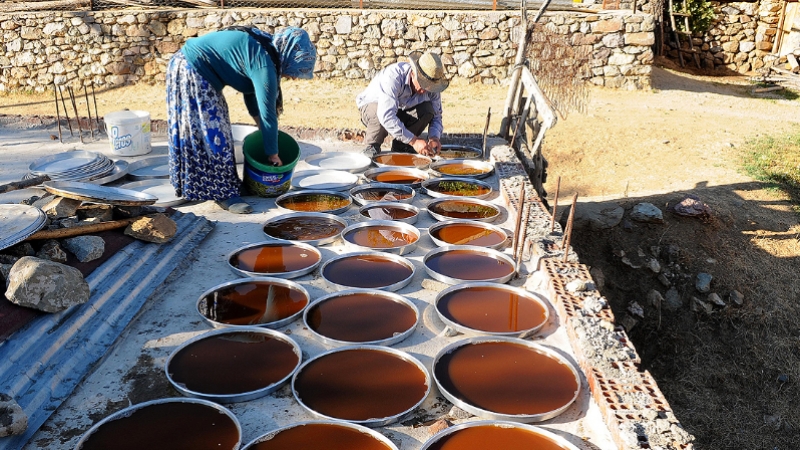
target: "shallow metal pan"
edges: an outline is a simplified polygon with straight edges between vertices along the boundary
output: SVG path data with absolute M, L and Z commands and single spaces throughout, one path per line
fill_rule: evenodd
M 402 341 L 411 335 L 414 331 L 419 323 L 420 315 L 418 308 L 410 301 L 404 297 L 394 293 L 376 289 L 348 289 L 323 296 L 315 300 L 312 304 L 307 307 L 303 313 L 303 321 L 305 328 L 307 328 L 315 338 L 328 345 L 379 345 L 390 346 Z M 414 324 L 404 331 L 382 339 L 372 341 L 360 342 L 339 340 L 322 334 L 313 328 L 309 322 L 309 314 L 313 313 L 315 307 L 320 306 L 323 302 L 334 301 L 340 297 L 345 297 L 356 293 L 361 294 L 366 294 L 387 299 L 403 305 L 413 311 L 415 315 L 415 319 Z
M 483 179 L 491 176 L 494 172 L 494 166 L 492 163 L 475 159 L 444 159 L 435 162 L 430 165 L 431 172 L 435 174 L 435 176 L 443 178 L 458 178 Z M 477 174 L 449 174 L 441 170 L 444 166 L 459 164 L 481 172 Z
M 275 202 L 279 210 L 290 212 L 313 212 L 335 214 L 340 214 L 348 210 L 352 204 L 353 200 L 348 194 L 339 191 L 325 190 L 303 190 L 286 193 L 276 198 Z M 287 200 L 293 199 L 296 197 L 307 196 L 310 195 L 326 195 L 340 198 L 346 201 L 346 206 L 329 210 L 317 211 L 300 211 L 287 208 L 281 206 L 281 203 Z
M 394 202 L 389 201 L 387 202 L 380 202 L 368 203 L 359 208 L 359 214 L 366 220 L 391 220 L 411 224 L 415 224 L 419 217 L 420 210 L 415 206 L 406 203 Z M 409 217 L 400 219 L 394 219 L 390 218 L 386 219 L 380 219 L 371 217 L 364 214 L 369 210 L 381 208 L 392 208 L 401 209 L 413 213 L 413 215 Z
M 424 256 L 423 261 L 427 274 L 432 278 L 447 284 L 458 284 L 470 282 L 486 282 L 507 283 L 516 273 L 516 265 L 513 259 L 508 255 L 499 251 L 487 248 L 475 246 L 468 246 L 446 245 L 430 251 Z M 428 266 L 428 261 L 434 256 L 454 250 L 463 250 L 481 254 L 484 256 L 497 260 L 502 260 L 511 266 L 511 273 L 498 278 L 472 279 L 465 279 L 453 277 L 437 272 Z
M 430 201 L 426 206 L 427 211 L 436 221 L 465 220 L 470 220 L 484 222 L 494 222 L 501 214 L 500 207 L 490 202 L 473 198 L 465 197 L 443 197 Z M 485 208 L 491 208 L 497 211 L 497 213 L 488 217 L 472 219 L 460 219 L 440 214 L 433 211 L 434 206 L 450 201 L 465 202 L 476 207 Z
M 296 278 L 312 272 L 318 267 L 321 262 L 321 253 L 315 247 L 301 242 L 287 241 L 272 241 L 268 242 L 261 242 L 247 245 L 234 250 L 226 256 L 226 262 L 231 270 L 238 276 L 257 277 L 264 277 L 264 276 L 288 279 Z M 257 247 L 282 246 L 288 245 L 295 246 L 314 254 L 316 257 L 317 261 L 307 267 L 294 271 L 271 273 L 252 272 L 238 268 L 231 263 L 231 258 L 243 251 L 248 249 Z
M 435 357 L 432 364 L 432 375 L 441 394 L 456 406 L 480 418 L 524 423 L 544 421 L 557 416 L 562 413 L 572 405 L 580 393 L 581 383 L 579 372 L 571 362 L 555 351 L 541 345 L 526 340 L 506 337 L 497 337 L 481 336 L 466 338 L 453 343 L 440 350 Z M 543 354 L 558 361 L 568 368 L 575 380 L 577 387 L 571 400 L 566 404 L 552 411 L 538 414 L 505 414 L 486 410 L 465 401 L 445 389 L 436 375 L 436 368 L 443 356 L 463 346 L 491 342 L 510 343 L 526 347 L 538 353 Z
M 144 180 L 158 178 L 169 178 L 169 156 L 155 156 L 141 159 L 130 163 L 129 165 L 127 177 L 133 180 Z
M 428 172 L 419 169 L 402 167 L 389 166 L 387 167 L 381 167 L 368 170 L 363 174 L 365 178 L 371 182 L 378 183 L 383 183 L 395 185 L 411 186 L 413 188 L 418 188 L 420 184 L 429 178 Z M 387 172 L 394 172 L 419 180 L 412 182 L 393 182 L 379 181 L 376 177 Z
M 508 242 L 508 234 L 502 228 L 480 221 L 465 219 L 452 219 L 445 221 L 441 221 L 430 226 L 428 230 L 428 234 L 434 244 L 440 247 L 450 245 L 463 245 L 456 243 L 450 243 L 434 237 L 434 231 L 449 225 L 465 225 L 482 228 L 491 232 L 495 232 L 501 234 L 504 239 L 500 243 L 489 246 L 479 246 L 496 250 L 500 250 L 506 246 Z M 476 245 L 474 244 L 462 244 L 465 245 Z
M 563 437 L 551 432 L 536 426 L 526 424 L 507 421 L 491 420 L 481 420 L 456 425 L 447 428 L 435 434 L 426 441 L 419 450 L 427 450 L 430 448 L 440 448 L 439 444 L 441 440 L 448 439 L 451 435 L 459 433 L 466 429 L 489 426 L 494 426 L 502 428 L 509 428 L 520 429 L 535 434 L 548 440 L 553 443 L 552 448 L 556 448 L 564 450 L 579 450 L 578 448 Z
M 123 177 L 128 173 L 129 163 L 123 160 L 118 160 L 114 162 L 114 166 L 111 172 L 102 177 L 98 178 L 94 178 L 87 181 L 93 184 L 97 184 L 102 185 L 110 183 L 119 179 Z
M 489 184 L 477 179 L 454 177 L 449 177 L 445 178 L 434 178 L 421 182 L 422 192 L 433 198 L 450 197 L 473 198 L 481 199 L 485 199 L 492 195 L 493 189 Z M 465 190 L 463 195 L 455 195 L 451 193 L 445 193 L 437 191 L 435 188 L 439 183 L 464 184 Z M 466 190 L 467 186 L 476 186 L 476 185 L 489 191 L 485 193 L 470 195 L 468 190 Z
M 350 172 L 340 170 L 314 169 L 308 170 L 296 171 L 292 177 L 291 182 L 292 188 L 298 190 L 331 190 L 342 191 L 350 189 L 358 183 L 358 176 Z
M 366 250 L 377 251 L 401 255 L 413 252 L 416 247 L 421 235 L 420 231 L 415 226 L 405 223 L 396 221 L 374 220 L 370 220 L 351 225 L 344 229 L 341 234 L 343 240 L 347 245 L 359 250 Z M 409 234 L 415 237 L 414 242 L 396 247 L 387 248 L 363 246 L 348 240 L 347 236 L 353 232 L 367 228 L 377 227 L 376 226 L 388 227 L 400 232 Z
M 29 165 L 29 171 L 37 175 L 52 174 L 56 175 L 73 171 L 80 171 L 82 168 L 101 161 L 104 156 L 96 152 L 88 151 L 69 151 L 39 158 Z
M 388 201 L 411 204 L 416 196 L 416 191 L 411 186 L 399 184 L 383 183 L 372 182 L 352 188 L 349 192 L 353 200 L 359 205 L 363 206 L 371 203 L 380 202 L 386 202 Z M 410 194 L 410 197 L 404 199 L 394 200 L 388 200 L 384 199 L 378 200 L 372 200 L 363 198 L 362 193 L 374 189 L 387 189 L 408 194 Z
M 416 268 L 411 261 L 401 256 L 385 252 L 365 251 L 360 252 L 346 253 L 332 258 L 325 262 L 320 269 L 320 273 L 329 288 L 336 290 L 345 290 L 359 288 L 378 289 L 393 292 L 401 289 L 408 285 L 416 274 Z M 364 257 L 368 256 L 390 261 L 398 264 L 410 269 L 411 273 L 407 278 L 394 283 L 381 286 L 371 287 L 351 286 L 339 284 L 331 280 L 326 274 L 327 270 L 329 266 L 343 259 Z
M 454 144 L 446 144 L 442 145 L 439 157 L 446 159 L 480 159 L 484 156 L 482 150 L 474 147 Z
M 337 420 L 333 421 L 329 420 L 323 421 L 307 421 L 284 426 L 266 433 L 256 438 L 244 446 L 242 450 L 248 450 L 261 443 L 272 439 L 281 433 L 294 428 L 318 425 L 328 425 L 351 429 L 357 432 L 368 436 L 381 443 L 388 450 L 398 450 L 398 448 L 390 439 L 375 431 L 364 426 Z
M 432 162 L 431 158 L 423 155 L 399 152 L 388 152 L 386 153 L 380 153 L 372 157 L 372 162 L 378 167 L 404 167 L 415 168 L 421 170 L 426 170 Z M 394 156 L 397 155 L 409 155 L 414 159 L 414 164 L 408 165 L 385 164 L 378 161 L 381 157 Z
M 248 277 L 226 282 L 213 287 L 201 294 L 196 303 L 196 310 L 201 317 L 214 328 L 229 328 L 260 327 L 273 329 L 277 329 L 287 325 L 300 317 L 311 302 L 311 297 L 307 290 L 301 285 L 290 280 L 271 277 Z M 229 287 L 252 283 L 259 283 L 261 282 L 281 286 L 294 290 L 302 294 L 306 299 L 305 305 L 298 311 L 284 318 L 267 322 L 244 325 L 233 324 L 219 321 L 208 315 L 203 313 L 204 305 L 214 293 Z
M 281 241 L 289 240 L 270 235 L 266 232 L 265 228 L 285 220 L 295 218 L 316 218 L 334 221 L 342 226 L 342 230 L 348 226 L 347 222 L 334 214 L 311 212 L 292 212 L 274 217 L 266 221 L 262 226 L 262 231 L 269 237 Z M 323 238 L 306 240 L 302 239 L 291 239 L 292 241 L 305 243 L 314 246 L 318 246 L 328 244 L 340 239 L 341 235 L 341 231 L 334 235 Z
M 340 170 L 352 173 L 359 173 L 365 171 L 372 163 L 371 159 L 361 153 L 353 152 L 325 152 L 307 157 L 304 161 L 309 165 L 318 169 L 331 170 Z
M 119 188 L 123 189 L 127 189 L 152 195 L 158 199 L 153 206 L 162 207 L 168 207 L 180 205 L 186 203 L 188 200 L 182 197 L 178 197 L 175 193 L 174 187 L 168 179 L 158 178 L 153 178 L 140 181 L 131 182 L 120 185 Z
M 46 214 L 36 207 L 22 204 L 0 204 L 0 250 L 10 247 L 25 240 L 26 238 L 43 228 L 47 222 L 46 218 Z
M 123 206 L 133 206 L 152 205 L 158 200 L 155 196 L 131 190 L 105 186 L 82 182 L 51 181 L 43 183 L 44 189 L 53 194 L 64 197 L 83 201 Z

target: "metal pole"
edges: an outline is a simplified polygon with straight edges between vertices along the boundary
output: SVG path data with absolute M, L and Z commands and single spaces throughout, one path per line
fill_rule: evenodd
M 89 121 L 90 135 L 92 139 L 93 141 L 94 139 L 94 128 L 92 124 L 92 120 L 91 111 L 89 104 L 88 95 L 87 90 L 85 85 L 83 86 L 84 90 L 84 97 L 86 102 L 87 110 Z
M 514 234 L 514 241 L 512 250 L 512 254 L 515 258 L 517 252 L 518 240 L 522 220 L 524 199 L 525 199 L 525 184 L 523 180 L 521 187 L 519 195 L 519 202 L 517 210 L 517 221 Z
M 82 128 L 79 115 L 78 116 L 77 108 L 74 96 L 74 93 L 71 86 L 67 87 L 71 100 L 71 101 L 75 115 L 79 130 L 79 136 L 81 143 L 85 143 L 83 137 L 82 132 Z
M 54 81 L 54 92 L 55 104 L 57 116 L 58 134 L 60 143 L 63 143 L 62 132 L 60 122 L 60 114 L 58 102 L 57 86 Z
M 488 160 L 489 156 L 487 153 L 487 139 L 488 129 L 490 124 L 491 112 L 491 107 L 489 107 L 487 117 L 483 134 L 482 147 L 482 157 L 484 160 Z
M 71 136 L 72 137 L 74 137 L 74 135 L 70 120 L 64 99 L 63 92 L 60 86 L 58 86 L 58 90 L 61 96 L 61 101 L 63 109 L 65 113 L 66 120 L 67 120 Z
M 564 251 L 564 255 L 563 262 L 567 262 L 568 260 L 570 244 L 571 237 L 575 210 L 576 209 L 577 193 L 574 193 L 572 200 L 572 204 L 566 227 L 565 240 L 563 243 L 562 248 Z
M 561 177 L 559 176 L 557 180 L 557 185 L 555 193 L 552 213 L 551 220 L 551 234 L 554 230 L 555 220 L 559 194 L 560 189 Z

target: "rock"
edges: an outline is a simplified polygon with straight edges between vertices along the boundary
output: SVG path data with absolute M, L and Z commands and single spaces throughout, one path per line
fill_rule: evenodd
M 707 298 L 707 301 L 717 306 L 721 306 L 722 307 L 726 306 L 726 304 L 723 300 L 718 294 L 714 293 L 710 293 Z
M 6 264 L 0 263 L 0 279 L 3 283 L 3 284 L 6 288 L 8 285 L 9 276 L 11 269 L 13 266 L 13 264 Z
M 73 216 L 83 201 L 71 199 L 58 196 L 52 196 L 50 197 L 45 197 L 33 203 L 35 204 L 32 205 L 38 207 L 50 217 L 53 218 L 63 218 Z
M 664 273 L 660 273 L 657 278 L 657 279 L 662 285 L 666 287 L 670 287 L 671 283 L 667 277 Z
M 664 302 L 664 298 L 660 292 L 654 289 L 648 292 L 647 296 L 648 304 L 654 307 L 658 308 Z
M 4 393 L 0 393 L 0 437 L 4 437 L 21 434 L 27 429 L 28 423 L 28 418 L 22 409 L 12 397 Z
M 590 274 L 597 288 L 598 289 L 602 289 L 605 285 L 605 276 L 601 269 L 597 267 L 592 267 L 590 270 Z
M 629 313 L 640 318 L 644 318 L 644 311 L 641 305 L 638 304 L 638 302 L 633 302 L 629 304 L 627 309 Z
M 444 430 L 450 427 L 451 423 L 445 419 L 439 419 L 427 428 L 431 436 Z
M 573 293 L 577 292 L 581 292 L 594 289 L 593 283 L 583 280 L 577 279 L 572 281 L 571 281 L 566 285 L 566 289 L 570 292 Z
M 71 238 L 64 239 L 63 242 L 65 248 L 76 256 L 77 259 L 81 262 L 88 262 L 102 257 L 105 247 L 105 241 L 100 236 L 79 236 Z
M 619 224 L 622 219 L 625 210 L 617 204 L 613 203 L 579 203 L 575 210 L 573 226 L 576 229 L 587 228 L 594 230 L 609 229 Z
M 82 206 L 75 212 L 79 220 L 85 221 L 89 219 L 96 219 L 99 221 L 109 221 L 113 220 L 113 208 L 111 205 L 99 204 L 87 204 Z
M 12 265 L 18 261 L 20 257 L 18 256 L 11 255 L 5 254 L 0 254 L 0 263 L 3 264 L 12 264 Z M 22 255 L 25 256 L 33 256 L 31 255 Z
M 780 383 L 785 383 L 789 381 L 789 376 L 785 374 L 781 374 L 777 377 L 777 381 Z
M 149 242 L 162 243 L 167 242 L 177 233 L 177 225 L 174 221 L 163 214 L 157 214 L 144 217 L 132 223 L 125 229 L 124 234 L 131 236 L 137 239 Z
M 114 220 L 118 220 L 123 219 L 135 217 L 142 215 L 142 207 L 138 206 L 114 206 L 112 214 Z
M 661 270 L 661 266 L 657 259 L 650 259 L 648 262 L 648 267 L 652 272 L 658 274 Z
M 710 289 L 711 282 L 713 277 L 710 274 L 701 272 L 697 274 L 695 285 L 698 292 L 703 293 L 709 293 Z
M 630 214 L 630 218 L 633 220 L 646 223 L 664 223 L 662 211 L 657 207 L 651 203 L 643 202 L 634 206 Z
M 582 310 L 588 314 L 593 315 L 598 313 L 604 309 L 608 305 L 607 301 L 604 297 L 590 296 L 584 299 L 582 307 Z
M 692 296 L 690 304 L 690 309 L 694 312 L 702 312 L 706 314 L 711 314 L 713 310 L 713 306 L 711 304 L 704 301 L 696 297 Z
M 27 256 L 34 256 L 36 253 L 31 243 L 27 242 L 23 242 L 12 247 L 6 250 L 10 256 L 14 257 L 19 258 Z
M 669 244 L 667 248 L 667 257 L 669 262 L 674 264 L 678 262 L 680 257 L 680 251 L 681 251 L 679 246 L 675 244 Z
M 89 286 L 78 269 L 62 264 L 33 257 L 23 257 L 13 266 L 9 275 L 8 286 L 5 295 L 8 300 L 20 306 L 32 308 L 51 313 L 61 311 L 75 305 L 84 303 L 89 300 L 90 292 Z
M 621 225 L 624 231 L 632 231 L 633 229 L 633 225 L 630 220 L 626 219 L 623 219 Z
M 703 218 L 710 217 L 712 213 L 711 208 L 697 197 L 693 195 L 689 195 L 679 203 L 675 205 L 672 209 L 673 212 L 678 215 L 688 217 L 694 217 Z
M 461 409 L 456 406 L 453 406 L 448 413 L 449 417 L 455 420 L 459 420 L 466 419 L 472 417 L 472 414 Z
M 622 325 L 626 332 L 629 332 L 638 324 L 638 320 L 627 313 L 622 319 L 621 321 L 621 325 Z
M 67 254 L 61 247 L 57 240 L 50 239 L 52 240 L 47 240 L 36 254 L 36 257 L 56 262 L 62 263 L 62 264 L 67 262 Z
M 672 311 L 676 311 L 683 307 L 683 303 L 681 297 L 677 290 L 673 287 L 668 290 L 665 295 L 665 306 L 667 310 Z
M 738 306 L 742 306 L 743 304 L 744 299 L 744 295 L 740 292 L 736 290 L 734 290 L 729 293 L 729 298 L 731 302 Z

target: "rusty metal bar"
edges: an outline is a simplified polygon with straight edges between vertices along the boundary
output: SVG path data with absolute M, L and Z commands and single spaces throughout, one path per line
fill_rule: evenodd
M 575 211 L 577 204 L 577 199 L 578 195 L 575 193 L 572 199 L 572 204 L 566 227 L 565 237 L 562 246 L 563 251 L 564 249 L 564 255 L 563 262 L 568 262 L 569 251 L 572 231 Z
M 522 219 L 523 211 L 523 207 L 525 195 L 525 183 L 523 182 L 520 190 L 518 202 L 517 215 L 517 220 L 515 228 L 514 237 L 514 241 L 512 250 L 512 254 L 515 259 L 516 256 L 518 241 Z
M 557 185 L 555 193 L 554 198 L 553 208 L 551 218 L 551 233 L 554 232 L 555 220 L 558 203 L 559 194 L 561 181 L 560 175 L 557 180 Z
M 63 142 L 62 133 L 60 121 L 60 112 L 58 102 L 57 86 L 54 81 L 53 86 L 54 84 L 54 94 L 55 104 L 57 116 L 57 120 L 58 132 L 59 140 L 62 144 Z
M 491 107 L 489 107 L 486 120 L 485 127 L 483 132 L 482 149 L 482 160 L 488 160 L 489 156 L 487 153 L 487 141 L 488 129 L 490 124 L 491 112 Z
M 95 115 L 95 119 L 98 131 L 98 135 L 102 134 L 101 133 L 99 120 L 99 116 L 97 110 L 97 105 L 95 92 L 94 88 L 94 84 L 93 81 L 91 85 L 92 91 L 92 100 L 94 105 Z
M 71 86 L 67 87 L 75 115 L 79 130 L 79 136 L 81 143 L 85 143 L 83 137 L 82 132 L 82 128 L 80 118 L 78 113 L 73 91 Z
M 86 102 L 89 124 L 90 135 L 92 139 L 93 141 L 94 139 L 94 128 L 92 124 L 92 120 L 91 111 L 89 103 L 87 90 L 85 85 L 83 86 L 84 90 L 84 97 Z
M 60 93 L 62 106 L 64 111 L 65 115 L 69 128 L 71 136 L 71 137 L 75 137 L 74 136 L 73 130 L 64 99 L 63 91 L 62 91 L 60 86 L 58 86 L 58 92 Z

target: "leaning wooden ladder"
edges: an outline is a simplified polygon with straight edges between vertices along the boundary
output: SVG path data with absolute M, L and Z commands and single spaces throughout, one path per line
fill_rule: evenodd
M 669 0 L 668 4 L 670 17 L 670 21 L 677 47 L 679 59 L 681 67 L 685 66 L 683 55 L 684 52 L 691 54 L 697 67 L 701 68 L 699 56 L 693 45 L 689 19 L 690 15 L 687 8 L 686 0 L 678 0 L 680 4 L 680 10 L 675 12 L 673 0 Z M 688 41 L 689 46 L 689 50 L 682 48 L 680 37 L 682 35 L 686 36 Z M 676 21 L 676 17 L 682 18 L 684 31 L 678 29 Z

